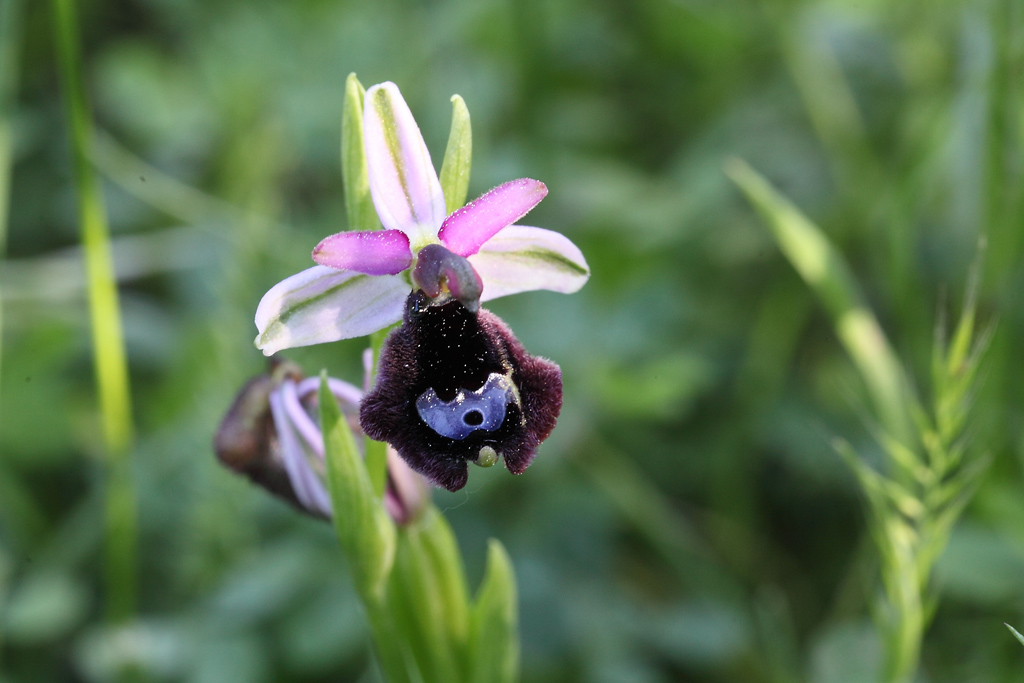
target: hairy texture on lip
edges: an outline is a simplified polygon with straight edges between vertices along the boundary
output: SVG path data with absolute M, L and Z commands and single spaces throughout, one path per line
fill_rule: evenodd
M 371 438 L 389 442 L 410 467 L 451 492 L 464 487 L 468 477 L 468 461 L 477 459 L 481 449 L 488 446 L 502 455 L 509 471 L 520 475 L 531 462 L 539 445 L 553 430 L 562 402 L 561 374 L 558 366 L 548 360 L 530 355 L 500 318 L 485 310 L 473 314 L 455 299 L 441 305 L 428 306 L 422 291 L 409 296 L 403 325 L 391 334 L 382 350 L 377 384 L 361 403 L 360 420 L 364 432 Z M 438 434 L 422 420 L 416 409 L 416 399 L 431 388 L 445 402 L 454 399 L 459 390 L 478 391 L 492 373 L 509 374 L 519 393 L 519 403 L 509 403 L 504 422 L 494 431 L 478 430 L 458 441 Z

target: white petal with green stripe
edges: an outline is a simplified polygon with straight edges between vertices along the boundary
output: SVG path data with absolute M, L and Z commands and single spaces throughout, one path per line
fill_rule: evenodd
M 290 277 L 274 286 L 265 294 L 258 307 L 255 320 L 259 333 L 254 342 L 268 357 L 282 349 L 312 345 L 367 335 L 401 320 L 410 285 L 402 275 L 373 276 L 321 266 L 315 266 Z
M 426 244 L 437 241 L 436 234 L 446 215 L 445 199 L 428 151 L 416 122 L 398 89 L 393 83 L 386 82 L 367 89 L 364 101 L 364 142 L 371 195 L 378 214 L 385 228 L 401 230 L 409 236 L 414 251 Z
M 564 293 L 575 293 L 586 283 L 590 274 L 589 267 L 579 249 L 567 238 L 556 232 L 540 228 L 514 225 L 505 228 L 485 243 L 477 254 L 470 256 L 469 260 L 483 280 L 484 286 L 482 300 L 486 301 L 524 291 L 549 290 Z

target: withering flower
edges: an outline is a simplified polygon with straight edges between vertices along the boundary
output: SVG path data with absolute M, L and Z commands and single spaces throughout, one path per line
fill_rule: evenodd
M 303 378 L 300 368 L 294 362 L 274 360 L 267 372 L 252 379 L 241 389 L 215 435 L 213 448 L 221 462 L 300 510 L 315 517 L 329 519 L 332 515 L 331 501 L 326 485 L 323 435 L 315 419 L 317 392 L 320 382 L 318 377 Z M 388 448 L 388 477 L 383 504 L 398 524 L 405 524 L 414 519 L 426 504 L 429 496 L 425 481 Z M 357 411 L 364 392 L 351 384 L 335 378 L 328 378 L 328 386 L 358 435 Z
M 281 349 L 365 335 L 402 321 L 383 347 L 376 387 L 364 398 L 359 421 L 369 437 L 388 442 L 413 469 L 452 491 L 466 485 L 468 461 L 489 466 L 501 458 L 512 473 L 522 473 L 553 428 L 562 404 L 561 372 L 555 363 L 529 355 L 505 324 L 490 312 L 480 309 L 480 302 L 519 292 L 541 289 L 570 293 L 579 289 L 589 277 L 588 265 L 577 247 L 561 234 L 541 228 L 513 225 L 548 194 L 544 183 L 524 178 L 505 183 L 447 215 L 444 193 L 415 120 L 394 83 L 383 83 L 366 90 L 363 109 L 365 157 L 370 194 L 384 230 L 344 232 L 326 237 L 312 252 L 317 265 L 285 280 L 266 293 L 256 312 L 257 344 L 268 356 Z

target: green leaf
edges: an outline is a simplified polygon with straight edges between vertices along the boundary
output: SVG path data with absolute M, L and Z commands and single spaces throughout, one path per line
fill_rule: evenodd
M 446 597 L 441 589 L 444 581 L 426 548 L 423 536 L 423 524 L 434 522 L 440 515 L 424 516 L 416 523 L 399 531 L 395 565 L 389 584 L 389 602 L 395 616 L 395 621 L 413 653 L 425 683 L 454 683 L 464 678 L 464 667 L 460 665 L 460 655 L 464 650 L 464 643 L 455 642 L 449 630 L 446 615 L 448 608 Z
M 424 551 L 437 577 L 437 590 L 444 607 L 443 619 L 450 639 L 464 648 L 468 637 L 469 623 L 469 606 L 468 589 L 464 573 L 462 557 L 456 539 L 446 518 L 431 505 L 425 511 L 421 519 L 417 522 Z
M 371 630 L 378 661 L 387 683 L 421 683 L 423 678 L 419 671 L 405 635 L 407 631 L 407 620 L 392 605 L 392 595 L 381 599 L 377 598 L 363 601 Z
M 135 491 L 129 456 L 134 442 L 134 427 L 127 355 L 106 210 L 101 182 L 92 165 L 94 127 L 84 84 L 75 0 L 53 0 L 52 9 L 59 65 L 70 137 L 73 173 L 77 192 L 78 215 L 85 266 L 95 375 L 109 479 L 106 492 L 108 612 L 113 619 L 127 619 L 135 610 L 137 574 Z
M 470 679 L 475 683 L 511 683 L 517 679 L 518 671 L 519 645 L 517 627 L 517 602 L 514 572 L 511 561 L 500 542 L 492 538 L 489 544 L 487 568 L 472 612 L 472 632 L 470 644 Z
M 1011 626 L 1008 624 L 1003 624 L 1007 627 L 1017 640 L 1024 644 L 1024 636 Z
M 387 629 L 375 628 L 374 639 L 380 649 L 385 639 L 401 649 L 404 659 L 403 668 L 408 674 L 408 679 L 426 682 L 432 680 L 428 672 L 423 671 L 424 665 L 429 659 L 423 639 L 419 631 L 420 627 L 413 607 L 414 599 L 409 592 L 406 584 L 402 577 L 404 573 L 401 568 L 404 563 L 404 541 L 400 533 L 396 553 L 395 568 L 391 573 L 386 594 L 386 601 L 381 602 L 382 609 L 376 618 L 371 620 L 387 625 Z
M 12 122 L 14 114 L 19 77 L 19 60 L 22 38 L 22 0 L 8 0 L 0 4 L 0 257 L 5 256 L 11 172 L 13 162 L 13 151 Z
M 327 478 L 332 502 L 334 526 L 340 543 L 348 559 L 357 589 L 365 601 L 377 600 L 381 594 L 394 562 L 396 539 L 395 527 L 380 501 L 374 494 L 370 480 L 347 421 L 343 419 L 334 396 L 328 389 L 326 371 L 321 376 L 319 399 L 327 469 Z
M 347 77 L 341 129 L 341 156 L 344 193 L 349 229 L 363 231 L 380 229 L 381 225 L 371 198 L 363 138 L 363 106 L 365 91 L 354 72 Z
M 88 285 L 90 314 L 93 335 L 94 357 L 106 448 L 112 459 L 119 459 L 130 449 L 134 437 L 127 363 L 123 337 L 120 310 L 110 245 L 109 230 L 101 184 L 92 166 L 93 126 L 81 72 L 80 51 L 75 3 L 71 0 L 54 0 L 53 12 L 71 141 L 73 168 L 78 193 L 78 216 L 80 222 Z
M 902 367 L 876 318 L 868 307 L 848 265 L 823 232 L 751 167 L 741 160 L 735 159 L 727 164 L 726 173 L 740 188 L 768 225 L 780 249 L 807 284 L 816 294 L 832 318 L 835 331 L 861 374 L 883 423 L 892 436 L 901 441 L 910 443 L 911 423 L 904 399 L 908 392 Z
M 439 178 L 446 203 L 446 209 L 449 214 L 462 206 L 466 200 L 469 185 L 472 151 L 472 138 L 470 116 L 464 101 L 459 95 L 454 95 L 451 100 L 453 106 L 452 121 L 449 138 Z

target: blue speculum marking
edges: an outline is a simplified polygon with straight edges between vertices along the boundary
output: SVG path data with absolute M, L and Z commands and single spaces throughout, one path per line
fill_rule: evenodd
M 461 388 L 451 401 L 443 402 L 432 387 L 419 396 L 416 402 L 416 408 L 421 418 L 430 428 L 440 435 L 456 440 L 463 440 L 477 430 L 495 431 L 502 425 L 505 419 L 508 404 L 517 402 L 516 390 L 510 378 L 504 374 L 491 373 L 485 383 L 478 389 L 472 392 Z

